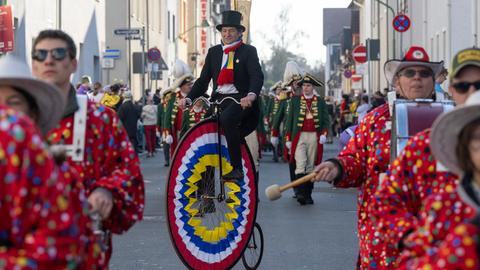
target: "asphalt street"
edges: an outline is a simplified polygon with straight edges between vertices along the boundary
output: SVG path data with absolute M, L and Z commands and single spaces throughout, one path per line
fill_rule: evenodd
M 316 184 L 313 196 L 315 205 L 301 206 L 292 198 L 293 191 L 286 191 L 279 200 L 271 202 L 266 197 L 264 193 L 265 188 L 273 184 L 284 184 L 289 182 L 288 166 L 281 162 L 277 163 L 273 162 L 271 152 L 263 153 L 263 158 L 261 162 L 259 190 L 260 201 L 258 210 L 257 221 L 262 227 L 265 239 L 265 247 L 263 259 L 259 269 L 354 269 L 357 255 L 356 218 L 356 189 L 336 189 L 322 183 Z M 167 230 L 165 214 L 165 185 L 169 167 L 164 167 L 163 154 L 159 152 L 154 158 L 148 158 L 144 155 L 140 156 L 146 191 L 146 206 L 144 220 L 123 235 L 114 235 L 114 253 L 109 267 L 114 270 L 186 269 L 176 254 Z M 337 143 L 327 144 L 323 158 L 328 158 L 336 155 L 338 151 Z M 240 261 L 233 269 L 244 269 Z

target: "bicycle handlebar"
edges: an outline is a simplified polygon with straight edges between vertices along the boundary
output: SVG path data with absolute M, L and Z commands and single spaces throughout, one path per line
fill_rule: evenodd
M 187 108 L 194 104 L 197 100 L 201 100 L 205 102 L 205 104 L 209 107 L 211 107 L 212 104 L 216 105 L 220 105 L 226 100 L 231 100 L 237 104 L 240 105 L 241 103 L 237 99 L 228 96 L 221 99 L 212 101 L 205 97 L 201 96 L 197 98 L 190 104 L 186 104 L 186 108 Z

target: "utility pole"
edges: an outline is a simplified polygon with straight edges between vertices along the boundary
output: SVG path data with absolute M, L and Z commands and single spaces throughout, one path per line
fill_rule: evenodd
M 141 40 L 140 40 L 142 48 L 142 64 L 141 73 L 142 71 L 141 78 L 141 89 L 142 97 L 144 97 L 145 93 L 145 53 L 145 26 L 143 26 L 142 29 L 141 36 Z M 144 104 L 146 100 L 144 98 Z

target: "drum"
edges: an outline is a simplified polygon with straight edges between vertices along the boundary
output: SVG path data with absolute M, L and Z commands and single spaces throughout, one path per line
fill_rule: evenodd
M 399 99 L 394 101 L 392 119 L 391 146 L 391 161 L 393 161 L 404 148 L 410 138 L 419 132 L 431 127 L 436 118 L 442 113 L 453 109 L 454 105 L 453 101 L 444 100 L 442 101 L 435 101 L 428 99 L 406 100 Z

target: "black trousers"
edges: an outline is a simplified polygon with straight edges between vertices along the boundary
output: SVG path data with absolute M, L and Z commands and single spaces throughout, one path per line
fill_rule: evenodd
M 220 124 L 224 131 L 227 143 L 232 165 L 234 169 L 238 169 L 242 168 L 241 157 L 241 151 L 240 146 L 245 137 L 256 129 L 259 118 L 259 109 L 257 99 L 251 107 L 244 109 L 238 104 L 231 100 L 225 100 L 220 106 L 221 111 L 219 121 L 220 119 Z M 220 94 L 216 94 L 212 97 L 216 100 L 220 100 L 229 95 L 239 101 L 243 96 L 240 94 L 226 95 Z

